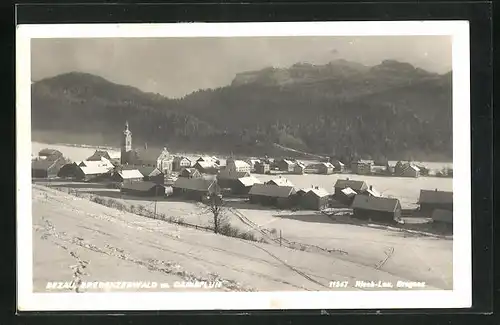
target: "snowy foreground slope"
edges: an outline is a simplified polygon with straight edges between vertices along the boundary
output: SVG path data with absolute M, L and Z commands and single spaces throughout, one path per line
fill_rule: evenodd
M 42 186 L 33 185 L 33 271 L 34 291 L 45 291 L 47 281 L 72 281 L 73 272 L 71 266 L 78 262 L 69 252 L 74 252 L 81 259 L 90 262 L 82 281 L 153 281 L 171 283 L 178 281 L 217 281 L 223 286 L 213 290 L 236 291 L 319 290 L 329 290 L 329 281 L 350 281 L 347 290 L 361 290 L 354 287 L 356 281 L 384 281 L 396 284 L 398 280 L 409 281 L 419 281 L 415 279 L 404 279 L 370 267 L 339 259 L 335 257 L 221 236 L 208 232 L 180 227 L 164 222 L 149 219 L 110 208 Z M 440 289 L 427 286 L 426 289 Z

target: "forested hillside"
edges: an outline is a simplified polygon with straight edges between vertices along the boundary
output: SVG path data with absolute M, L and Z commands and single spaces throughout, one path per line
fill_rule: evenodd
M 85 134 L 100 133 L 109 139 L 109 145 L 119 145 L 119 132 L 128 118 L 136 146 L 145 143 L 185 150 L 205 150 L 228 153 L 259 155 L 274 154 L 273 143 L 308 152 L 329 155 L 385 156 L 391 159 L 405 159 L 412 158 L 421 160 L 452 159 L 452 118 L 451 73 L 441 75 L 430 73 L 402 62 L 386 61 L 379 65 L 370 67 L 342 60 L 325 65 L 297 64 L 286 69 L 267 68 L 260 71 L 248 72 L 237 75 L 231 85 L 217 89 L 199 90 L 180 99 L 169 99 L 156 94 L 142 92 L 136 88 L 114 84 L 98 76 L 74 72 L 39 81 L 32 85 L 32 121 L 34 130 L 53 130 Z

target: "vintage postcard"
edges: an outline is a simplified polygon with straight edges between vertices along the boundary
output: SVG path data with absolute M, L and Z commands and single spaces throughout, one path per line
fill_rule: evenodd
M 17 29 L 17 139 L 18 310 L 206 310 L 447 308 L 471 306 L 471 204 L 469 108 L 469 27 L 467 21 L 222 23 L 41 25 L 19 25 Z

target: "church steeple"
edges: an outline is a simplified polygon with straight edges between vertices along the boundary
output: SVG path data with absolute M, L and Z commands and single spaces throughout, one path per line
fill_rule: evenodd
M 125 128 L 123 132 L 121 144 L 121 163 L 123 164 L 127 164 L 129 160 L 131 151 L 132 151 L 132 134 L 130 130 L 129 129 L 129 124 L 127 120 L 125 123 Z

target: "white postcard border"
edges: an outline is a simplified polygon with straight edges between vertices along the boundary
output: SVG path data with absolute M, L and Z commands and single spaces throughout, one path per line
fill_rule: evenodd
M 470 131 L 470 96 L 469 25 L 467 21 L 388 21 L 384 22 L 297 22 L 277 23 L 193 23 L 171 24 L 69 24 L 47 25 L 18 25 L 16 39 L 16 71 L 17 195 L 18 309 L 22 311 L 67 310 L 241 310 L 264 309 L 341 309 L 458 308 L 470 307 L 472 302 L 471 251 L 471 212 Z M 426 291 L 316 292 L 189 293 L 185 292 L 156 293 L 33 293 L 32 273 L 33 263 L 31 200 L 31 76 L 30 65 L 31 61 L 30 38 L 180 37 L 238 37 L 279 36 L 368 36 L 372 35 L 400 36 L 405 35 L 451 35 L 453 39 L 453 153 L 454 175 L 453 183 L 454 199 L 454 229 L 453 252 L 453 290 Z

